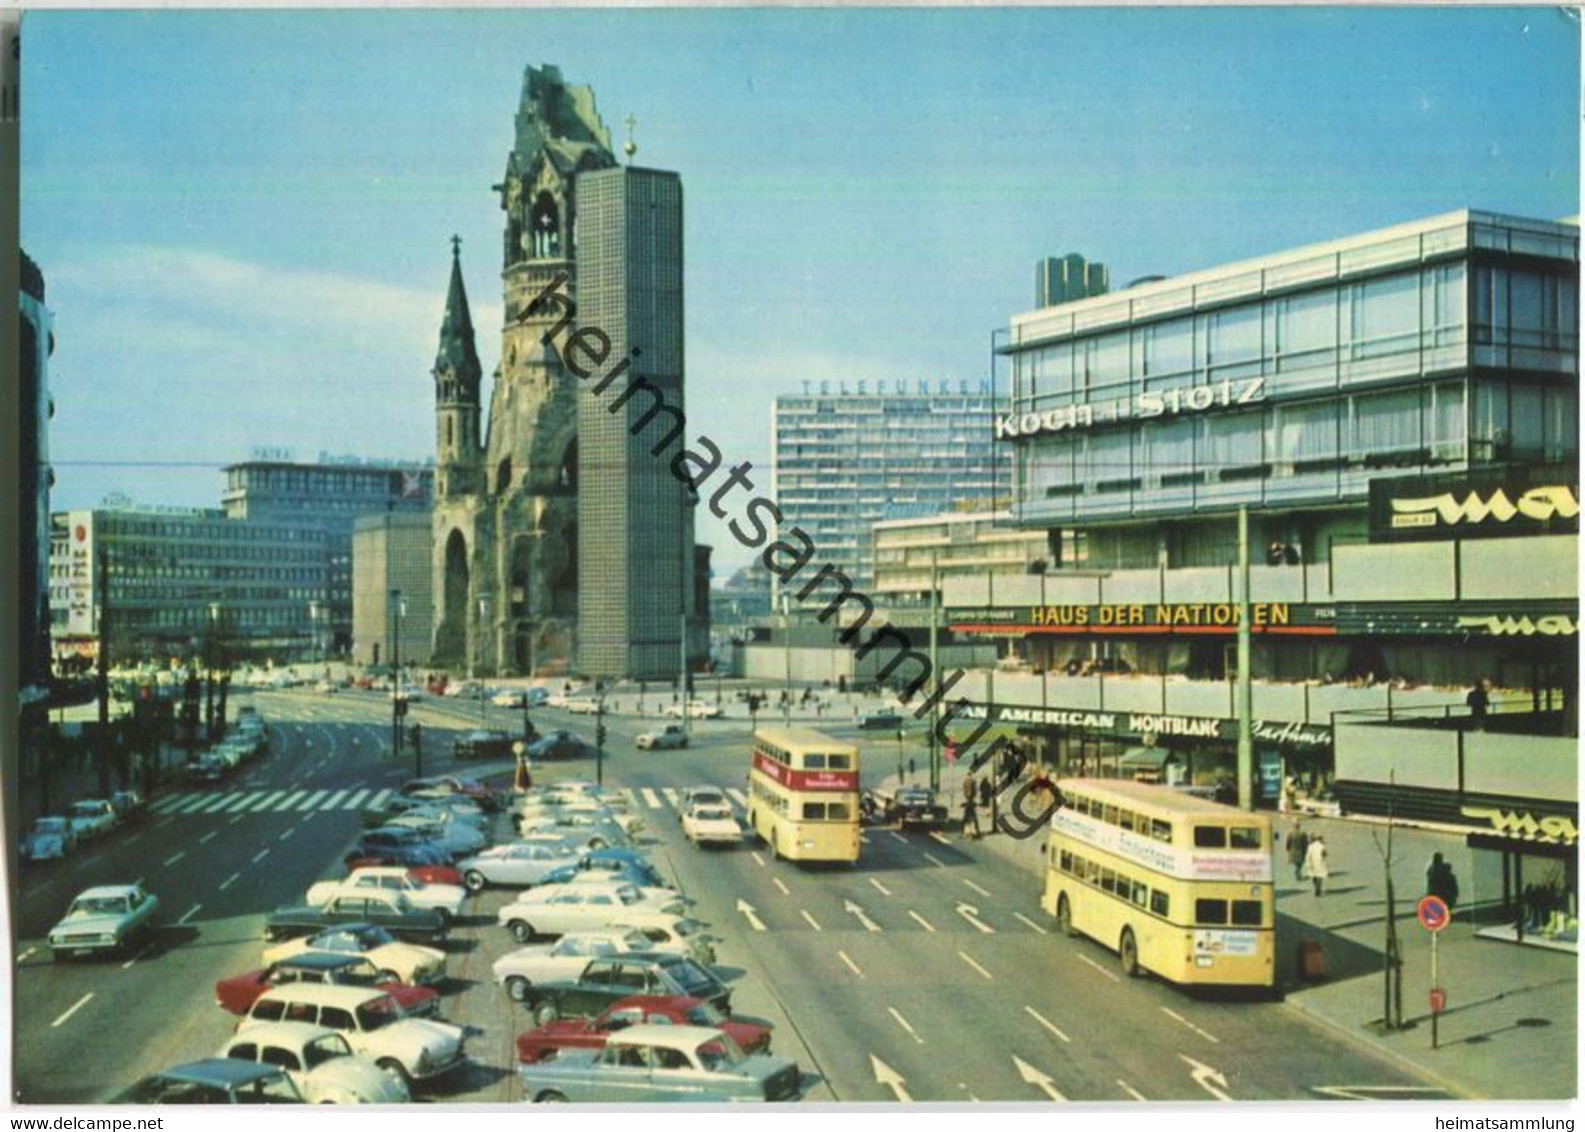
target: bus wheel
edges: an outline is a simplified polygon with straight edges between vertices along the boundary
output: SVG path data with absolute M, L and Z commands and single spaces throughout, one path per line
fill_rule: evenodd
M 1061 934 L 1068 937 L 1072 937 L 1076 934 L 1072 925 L 1071 908 L 1067 896 L 1064 894 L 1059 896 L 1056 914 L 1056 926 Z
M 1138 959 L 1137 943 L 1132 929 L 1125 927 L 1120 938 L 1119 953 L 1120 962 L 1124 974 L 1131 978 L 1140 976 L 1140 969 Z

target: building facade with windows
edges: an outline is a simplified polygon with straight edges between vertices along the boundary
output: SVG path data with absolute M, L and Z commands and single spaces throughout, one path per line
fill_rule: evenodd
M 112 662 L 187 658 L 203 641 L 217 637 L 232 656 L 305 660 L 313 655 L 329 593 L 326 535 L 319 527 L 233 520 L 217 509 L 151 508 L 73 510 L 52 516 L 50 576 L 55 655 L 96 656 L 102 623 L 108 609 Z M 109 593 L 105 592 L 98 563 L 102 554 Z
M 227 466 L 222 506 L 229 518 L 277 524 L 301 524 L 324 532 L 328 594 L 321 629 L 329 655 L 345 655 L 353 640 L 353 530 L 355 521 L 363 516 L 390 513 L 428 513 L 434 485 L 434 467 L 417 462 L 402 464 L 323 456 L 317 463 L 294 462 L 289 459 L 259 459 Z
M 428 513 L 411 512 L 364 516 L 355 521 L 352 539 L 353 575 L 353 661 L 366 665 L 391 664 L 393 657 L 404 665 L 427 666 L 430 656 L 433 613 L 431 560 L 433 535 Z
M 995 509 L 1007 496 L 1008 474 L 992 438 L 996 407 L 991 381 L 898 382 L 839 384 L 834 393 L 829 382 L 807 382 L 804 394 L 778 396 L 773 409 L 773 460 L 776 503 L 784 518 L 782 530 L 796 525 L 806 533 L 821 559 L 843 570 L 862 589 L 874 579 L 872 527 L 878 520 L 941 513 L 965 506 L 976 510 Z
M 19 492 L 19 527 L 18 554 L 20 622 L 19 655 L 19 682 L 24 704 L 45 701 L 51 683 L 50 610 L 50 491 L 54 477 L 49 464 L 48 427 L 53 411 L 49 382 L 49 359 L 54 349 L 53 315 L 45 304 L 45 279 L 38 265 L 24 252 L 20 252 L 20 353 L 18 405 L 21 430 Z
M 1041 574 L 1048 568 L 1049 545 L 1045 533 L 1013 527 L 1008 512 L 971 511 L 875 522 L 872 529 L 874 573 L 871 595 L 892 606 L 928 603 L 931 590 L 946 578 Z

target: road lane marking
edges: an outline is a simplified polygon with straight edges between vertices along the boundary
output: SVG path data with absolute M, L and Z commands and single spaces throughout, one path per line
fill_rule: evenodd
M 272 812 L 283 812 L 292 808 L 297 802 L 300 799 L 306 795 L 307 791 L 300 790 L 288 794 L 271 808 Z
M 870 845 L 870 840 L 867 834 L 860 832 L 859 837 L 861 844 Z
M 238 813 L 229 820 L 228 825 L 234 825 L 242 821 L 245 815 L 241 813 Z
M 252 863 L 257 863 L 265 857 L 269 855 L 270 851 L 269 848 L 265 848 L 251 858 Z
M 1163 1006 L 1161 1008 L 1164 1013 L 1200 1036 L 1214 1044 L 1219 1044 L 1219 1039 L 1196 1025 L 1182 1015 L 1167 1007 Z
M 152 947 L 146 946 L 136 954 L 121 964 L 123 970 L 130 969 L 137 961 L 150 953 Z
M 1143 1102 L 1148 1099 L 1141 1094 L 1126 1082 L 1122 1079 L 1116 1079 L 1116 1083 L 1135 1100 Z
M 171 824 L 175 820 L 171 817 L 167 816 L 155 822 L 153 828 L 162 828 Z
M 215 830 L 210 831 L 198 839 L 198 844 L 204 844 L 213 839 L 219 831 Z
M 185 851 L 179 851 L 161 862 L 164 867 L 168 867 L 176 863 L 185 857 Z
M 324 790 L 319 790 L 314 792 L 303 800 L 298 809 L 305 812 L 315 809 L 317 804 L 329 791 Z
M 985 979 L 990 980 L 994 977 L 985 969 L 963 951 L 958 951 L 957 954 L 972 968 L 982 975 Z
M 296 832 L 296 826 L 292 826 L 287 829 L 278 837 L 278 841 L 283 842 L 291 838 Z
M 947 867 L 945 864 L 929 852 L 923 852 L 923 857 L 938 867 L 944 868 Z
M 903 836 L 899 833 L 895 831 L 887 830 L 888 835 L 900 842 L 906 844 L 908 843 L 908 839 Z
M 838 950 L 837 955 L 854 974 L 860 978 L 864 977 L 862 970 L 847 956 L 845 952 Z
M 913 1037 L 917 1044 L 924 1044 L 924 1040 L 915 1030 L 905 1017 L 893 1007 L 888 1006 L 887 1010 L 893 1018 L 909 1035 Z
M 370 792 L 366 789 L 358 789 L 350 796 L 342 807 L 344 811 L 356 810 L 361 804 L 363 800 Z
M 39 949 L 36 947 L 29 947 L 18 956 L 16 961 L 20 962 L 24 961 Z
M 162 815 L 167 814 L 192 795 L 180 793 L 156 802 L 152 808 L 153 813 Z
M 82 997 L 72 1006 L 54 1020 L 51 1024 L 51 1028 L 58 1028 L 83 1006 L 94 997 L 94 992 L 89 992 Z
M 1014 912 L 1014 917 L 1022 922 L 1039 934 L 1043 935 L 1048 934 L 1046 929 L 1042 927 L 1020 913 Z
M 915 911 L 909 909 L 908 914 L 928 932 L 934 933 L 936 930 L 932 925 Z
M 221 794 L 213 797 L 208 805 L 198 807 L 190 812 L 197 813 L 210 813 L 218 811 L 230 802 L 231 798 L 231 794 Z
M 255 792 L 239 792 L 231 797 L 223 808 L 224 812 L 238 812 L 261 795 Z
M 962 902 L 958 902 L 955 909 L 963 918 L 983 934 L 994 934 L 995 930 L 978 919 L 979 909 Z
M 676 809 L 680 809 L 681 803 L 681 797 L 679 791 L 674 788 L 662 788 L 661 792 L 672 808 Z
M 868 882 L 882 894 L 888 897 L 892 895 L 891 891 L 884 886 L 880 881 L 875 878 L 871 877 Z
M 1021 1079 L 1027 1084 L 1033 1085 L 1045 1093 L 1050 1100 L 1063 1103 L 1068 1099 L 1057 1089 L 1050 1075 L 1045 1073 L 1014 1055 L 1013 1060 Z
M 905 1080 L 897 1071 L 871 1053 L 871 1061 L 877 1084 L 891 1089 L 895 1100 L 900 1103 L 909 1103 L 913 1100 L 905 1087 Z
M 757 865 L 762 868 L 766 867 L 763 859 L 758 852 L 751 852 L 751 856 Z
M 378 808 L 384 805 L 394 792 L 394 790 L 389 788 L 378 791 L 370 798 L 368 804 L 369 808 Z
M 823 931 L 821 926 L 807 910 L 800 909 L 800 913 L 805 920 L 809 923 L 814 930 L 819 931 Z
M 321 803 L 318 808 L 321 810 L 328 810 L 335 809 L 348 793 L 346 789 L 336 791 L 332 794 Z
M 790 895 L 790 891 L 780 878 L 772 876 L 772 881 L 773 883 L 783 895 Z
M 247 812 L 261 812 L 269 809 L 271 805 L 286 793 L 285 791 L 276 791 L 262 795 L 258 801 L 247 806 Z
M 1071 1043 L 1071 1039 L 1061 1030 L 1031 1007 L 1026 1004 L 1025 1009 L 1028 1014 L 1064 1043 Z
M 736 904 L 736 910 L 745 916 L 753 930 L 763 932 L 767 930 L 763 922 L 759 920 L 756 914 L 756 909 L 745 901 L 739 898 Z
M 933 839 L 943 845 L 952 846 L 952 841 L 938 831 L 929 831 L 929 836 Z
M 1097 963 L 1085 955 L 1080 954 L 1076 957 L 1115 983 L 1120 981 L 1119 977 L 1113 972 Z
M 219 886 L 219 890 L 223 891 L 229 888 L 235 881 L 239 879 L 239 873 L 233 873 L 224 881 Z
M 199 794 L 190 796 L 169 812 L 174 815 L 190 813 L 205 803 L 211 800 L 215 796 L 207 794 Z
M 986 897 L 991 897 L 991 893 L 971 880 L 964 878 L 964 884 L 980 895 Z
M 649 808 L 657 810 L 663 808 L 663 804 L 653 788 L 645 787 L 641 789 L 644 797 L 645 803 Z
M 735 788 L 730 788 L 725 792 L 742 808 L 747 809 L 747 798 L 744 792 Z

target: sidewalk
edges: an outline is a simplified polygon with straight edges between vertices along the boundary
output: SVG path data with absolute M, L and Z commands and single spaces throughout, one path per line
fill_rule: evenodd
M 1439 1022 L 1439 1049 L 1431 1050 L 1429 935 L 1417 922 L 1414 908 L 1424 891 L 1425 867 L 1433 852 L 1440 851 L 1460 878 L 1460 907 L 1495 899 L 1491 861 L 1477 862 L 1459 834 L 1398 826 L 1393 833 L 1393 876 L 1403 981 L 1404 1030 L 1381 1034 L 1384 1001 L 1385 875 L 1381 850 L 1386 838 L 1386 825 L 1364 820 L 1304 818 L 1303 828 L 1326 838 L 1332 870 L 1326 893 L 1317 898 L 1309 881 L 1297 882 L 1281 848 L 1276 855 L 1279 973 L 1286 1005 L 1334 1032 L 1368 1046 L 1459 1095 L 1472 1098 L 1557 1099 L 1577 1094 L 1577 955 L 1476 938 L 1474 924 L 1459 918 L 1440 934 L 1439 972 L 1449 1003 Z M 990 833 L 978 844 L 1013 864 L 1039 876 L 1043 871 L 1044 836 L 1019 839 Z M 1322 945 L 1328 975 L 1317 983 L 1303 984 L 1297 978 L 1297 950 L 1307 940 Z M 961 813 L 963 767 L 945 764 L 942 773 L 942 796 L 955 816 Z M 1294 822 L 1283 815 L 1274 826 L 1284 837 Z M 980 812 L 981 828 L 990 829 L 989 814 Z M 913 782 L 925 781 L 922 762 Z

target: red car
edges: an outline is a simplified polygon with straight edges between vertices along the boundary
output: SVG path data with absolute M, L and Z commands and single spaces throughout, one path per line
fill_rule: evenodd
M 633 996 L 616 1001 L 602 1014 L 593 1019 L 565 1018 L 519 1035 L 516 1042 L 520 1062 L 530 1064 L 551 1059 L 562 1049 L 602 1049 L 611 1034 L 634 1024 L 645 1023 L 702 1026 L 720 1029 L 732 1038 L 747 1054 L 762 1054 L 770 1052 L 771 1026 L 728 1018 L 708 1001 L 689 997 Z
M 297 982 L 375 987 L 390 994 L 408 1016 L 433 1017 L 439 1014 L 439 992 L 433 989 L 400 983 L 377 983 L 377 970 L 366 957 L 316 952 L 293 955 L 269 967 L 218 981 L 215 986 L 215 1002 L 234 1015 L 245 1015 L 264 992 L 276 986 Z
M 462 874 L 454 868 L 444 865 L 415 865 L 406 867 L 408 876 L 415 881 L 428 884 L 459 886 L 463 885 Z M 403 862 L 376 855 L 349 856 L 344 860 L 349 873 L 364 867 L 378 867 L 399 866 Z

